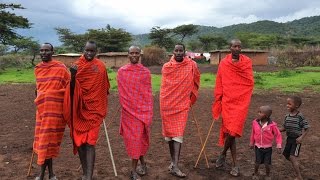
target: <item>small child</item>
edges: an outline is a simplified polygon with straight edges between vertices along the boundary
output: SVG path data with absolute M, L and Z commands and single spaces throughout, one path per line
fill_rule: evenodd
M 291 161 L 292 164 L 297 176 L 297 179 L 302 180 L 301 171 L 300 173 L 298 160 L 297 158 L 299 155 L 300 150 L 302 141 L 306 135 L 309 129 L 309 126 L 307 121 L 302 114 L 298 109 L 301 106 L 302 102 L 301 98 L 297 96 L 292 96 L 287 99 L 287 108 L 289 112 L 285 117 L 284 123 L 282 128 L 280 128 L 280 132 L 286 131 L 287 138 L 285 148 L 283 152 L 283 154 L 287 160 Z
M 250 148 L 255 150 L 255 159 L 256 157 L 255 164 L 254 173 L 252 179 L 256 180 L 260 179 L 259 178 L 258 172 L 260 164 L 264 164 L 266 169 L 266 179 L 271 179 L 270 173 L 271 165 L 272 147 L 273 139 L 277 140 L 276 141 L 278 153 L 281 154 L 282 137 L 276 123 L 272 121 L 270 117 L 272 113 L 272 110 L 270 106 L 260 106 L 257 119 L 253 120 L 252 125 L 252 131 L 250 139 Z

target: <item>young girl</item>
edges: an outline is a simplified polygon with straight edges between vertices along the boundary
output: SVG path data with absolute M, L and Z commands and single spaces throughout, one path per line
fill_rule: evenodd
M 252 121 L 252 131 L 250 139 L 250 148 L 255 150 L 255 158 L 256 156 L 255 164 L 254 173 L 252 178 L 256 180 L 257 179 L 258 180 L 259 178 L 258 172 L 260 164 L 264 164 L 266 169 L 266 178 L 264 179 L 271 179 L 270 174 L 271 165 L 272 147 L 273 139 L 275 138 L 276 139 L 277 149 L 279 154 L 281 153 L 282 137 L 276 123 L 271 120 L 270 117 L 272 113 L 272 110 L 270 106 L 261 106 L 259 109 L 258 118 Z
M 301 171 L 300 173 L 298 160 L 297 158 L 299 155 L 300 150 L 302 141 L 306 135 L 309 129 L 309 126 L 307 121 L 302 114 L 298 109 L 301 106 L 302 102 L 301 98 L 296 96 L 292 96 L 287 99 L 287 108 L 289 112 L 290 113 L 286 115 L 283 126 L 280 130 L 281 132 L 286 131 L 287 138 L 285 148 L 283 152 L 283 154 L 286 158 L 287 160 L 291 161 L 292 164 L 297 176 L 297 179 L 302 180 Z

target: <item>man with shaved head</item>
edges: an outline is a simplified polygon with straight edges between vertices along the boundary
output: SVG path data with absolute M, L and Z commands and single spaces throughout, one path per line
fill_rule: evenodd
M 142 178 L 140 176 L 146 175 L 147 171 L 147 166 L 144 157 L 146 154 L 150 144 L 150 134 L 153 112 L 153 100 L 151 82 L 151 75 L 149 70 L 141 64 L 139 62 L 141 54 L 141 49 L 137 46 L 131 46 L 128 51 L 128 58 L 130 63 L 122 67 L 118 71 L 117 78 L 119 97 L 120 103 L 122 108 L 121 112 L 120 133 L 123 137 L 128 156 L 132 159 L 130 177 L 131 180 L 138 180 Z M 139 159 L 141 164 L 138 168 L 137 166 Z
M 83 173 L 82 180 L 91 180 L 93 176 L 94 165 L 95 161 L 95 147 L 99 134 L 100 127 L 104 118 L 105 118 L 107 111 L 107 98 L 108 92 L 110 86 L 106 70 L 105 64 L 95 57 L 97 50 L 96 42 L 89 41 L 85 44 L 84 53 L 70 68 L 71 74 L 71 81 L 68 86 L 65 98 L 64 109 L 64 114 L 70 128 L 70 132 L 74 148 L 74 154 L 78 153 L 82 167 Z
M 230 149 L 232 158 L 232 167 L 230 174 L 234 176 L 239 176 L 240 171 L 236 159 L 236 138 L 241 137 L 250 102 L 254 84 L 252 67 L 252 63 L 250 58 L 242 54 L 241 53 L 241 41 L 237 39 L 230 40 L 230 48 L 231 54 L 229 54 L 220 62 L 217 74 L 214 92 L 214 101 L 212 107 L 213 120 L 218 120 L 221 114 L 222 119 L 219 144 L 224 147 L 216 162 L 216 167 L 222 167 L 226 165 L 226 153 L 228 149 Z
M 58 156 L 66 124 L 63 118 L 63 108 L 64 94 L 66 90 L 67 83 L 70 79 L 70 75 L 65 65 L 61 62 L 53 59 L 52 56 L 54 52 L 53 46 L 49 43 L 43 43 L 40 48 L 40 56 L 43 61 L 35 66 L 36 88 L 36 96 L 35 103 L 37 107 L 36 117 L 35 138 L 34 136 L 33 150 L 38 155 L 37 164 L 40 165 L 41 170 L 39 176 L 36 177 L 36 180 L 43 180 L 44 178 L 46 168 L 48 167 L 49 175 L 49 180 L 55 180 L 56 177 L 53 171 L 53 159 Z

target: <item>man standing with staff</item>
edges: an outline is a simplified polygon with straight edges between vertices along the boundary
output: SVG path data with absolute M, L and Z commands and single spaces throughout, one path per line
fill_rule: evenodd
M 37 108 L 35 134 L 33 146 L 33 151 L 38 155 L 37 164 L 41 166 L 41 170 L 39 176 L 36 177 L 36 180 L 43 180 L 44 178 L 46 168 L 48 167 L 50 180 L 55 180 L 56 178 L 53 171 L 53 158 L 58 156 L 66 124 L 63 118 L 63 104 L 67 83 L 70 79 L 70 75 L 65 65 L 62 62 L 51 59 L 54 52 L 54 47 L 49 43 L 45 43 L 41 45 L 40 52 L 40 56 L 43 61 L 35 66 L 36 88 L 36 96 L 35 103 Z
M 73 141 L 74 149 L 74 154 L 79 153 L 79 156 L 83 171 L 83 180 L 92 180 L 95 160 L 95 147 L 99 134 L 100 126 L 106 115 L 107 111 L 107 99 L 108 91 L 110 86 L 106 70 L 105 64 L 95 57 L 97 50 L 96 44 L 92 41 L 88 41 L 85 46 L 84 53 L 74 65 L 70 68 L 72 79 L 67 89 L 65 100 L 64 109 L 66 119 L 71 130 L 71 137 Z
M 196 63 L 187 57 L 185 55 L 185 46 L 182 44 L 176 44 L 173 51 L 173 55 L 169 62 L 165 63 L 162 69 L 162 78 L 160 92 L 160 112 L 162 120 L 162 133 L 169 145 L 171 159 L 171 163 L 169 167 L 169 170 L 172 175 L 183 178 L 187 175 L 181 171 L 178 166 L 178 163 L 180 155 L 181 145 L 183 142 L 183 137 L 188 117 L 188 113 L 190 109 L 191 105 L 193 105 L 197 99 L 200 80 L 200 73 Z
M 223 146 L 223 150 L 218 158 L 216 162 L 216 167 L 221 167 L 225 165 L 226 161 L 226 153 L 228 149 L 230 149 L 232 158 L 232 169 L 229 173 L 234 176 L 240 176 L 239 167 L 236 160 L 236 138 L 242 137 L 242 133 L 249 107 L 254 84 L 252 66 L 252 62 L 250 58 L 241 54 L 241 40 L 235 39 L 230 42 L 231 55 L 230 53 L 220 62 L 217 74 L 214 92 L 214 101 L 212 107 L 213 120 L 218 120 L 221 114 L 222 119 L 219 144 Z

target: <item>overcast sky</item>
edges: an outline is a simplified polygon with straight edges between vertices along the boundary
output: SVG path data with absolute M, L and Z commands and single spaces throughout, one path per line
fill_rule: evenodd
M 41 0 L 0 0 L 3 3 L 16 3 L 20 4 L 27 9 L 15 11 L 16 14 L 26 17 L 33 24 L 32 29 L 20 31 L 22 34 L 32 36 L 41 42 L 46 41 L 57 41 L 57 35 L 53 28 L 58 27 L 68 28 L 75 33 L 82 33 L 91 28 L 97 29 L 102 28 L 109 24 L 113 27 L 118 28 L 122 28 L 133 34 L 148 33 L 153 26 L 156 26 L 172 28 L 184 24 L 191 24 L 221 27 L 234 24 L 255 22 L 261 20 L 271 20 L 279 22 L 285 22 L 311 16 L 320 15 L 320 0 L 236 0 L 160 0 L 156 1 L 148 0 L 75 0 L 53 0 L 49 1 Z

